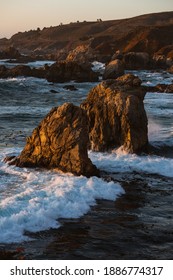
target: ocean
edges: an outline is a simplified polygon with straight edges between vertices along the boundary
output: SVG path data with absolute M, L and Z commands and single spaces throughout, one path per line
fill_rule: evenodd
M 93 162 L 102 172 L 102 178 L 88 178 L 38 169 L 21 168 L 10 166 L 3 161 L 6 156 L 19 154 L 24 147 L 26 138 L 52 108 L 68 101 L 78 105 L 85 99 L 89 90 L 98 83 L 78 83 L 72 82 L 64 84 L 52 84 L 43 79 L 18 77 L 18 78 L 0 80 L 0 250 L 15 250 L 19 247 L 23 247 L 23 254 L 25 259 L 141 259 L 172 259 L 173 253 L 173 125 L 172 121 L 173 113 L 173 93 L 147 93 L 144 102 L 148 118 L 149 142 L 157 148 L 158 154 L 142 155 L 126 154 L 121 148 L 115 149 L 108 153 L 95 153 L 89 150 L 89 156 Z M 160 83 L 173 84 L 173 75 L 163 71 L 130 71 L 142 79 L 144 85 L 155 85 Z M 64 88 L 65 85 L 74 85 L 78 90 L 70 91 Z M 95 68 L 104 66 L 95 62 Z M 5 66 L 7 61 L 1 61 Z M 39 66 L 45 63 L 39 62 Z

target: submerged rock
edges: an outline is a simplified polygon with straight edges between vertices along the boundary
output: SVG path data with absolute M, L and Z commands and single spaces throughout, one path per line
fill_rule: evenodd
M 131 152 L 140 152 L 146 149 L 148 143 L 147 122 L 147 118 L 143 102 L 145 91 L 141 86 L 141 80 L 137 77 L 131 74 L 127 74 L 115 80 L 108 80 L 101 83 L 91 90 L 86 100 L 80 105 L 87 113 L 89 121 L 89 128 L 90 148 L 96 151 L 105 151 L 115 147 L 123 146 L 126 151 Z
M 76 175 L 84 175 L 88 177 L 90 176 L 99 175 L 99 172 L 88 157 L 87 150 L 89 139 L 88 135 L 87 116 L 84 110 L 70 103 L 66 103 L 59 107 L 53 108 L 50 112 L 42 121 L 38 127 L 34 129 L 32 136 L 27 138 L 27 143 L 19 157 L 15 158 L 11 163 L 21 167 L 35 167 L 56 168 L 64 172 L 70 172 Z

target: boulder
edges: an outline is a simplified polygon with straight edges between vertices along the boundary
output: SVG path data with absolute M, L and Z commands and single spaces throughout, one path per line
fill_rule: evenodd
M 32 72 L 31 68 L 29 66 L 25 65 L 18 65 L 14 67 L 10 69 L 9 68 L 7 73 L 8 77 L 12 77 L 23 76 L 31 76 Z
M 103 74 L 103 78 L 104 80 L 109 79 L 111 79 L 118 78 L 118 77 L 123 75 L 124 73 L 124 65 L 122 61 L 118 59 L 116 59 L 112 61 L 105 67 L 105 70 Z
M 98 74 L 92 71 L 91 66 L 92 65 L 80 64 L 74 61 L 61 61 L 55 63 L 51 66 L 50 66 L 48 71 L 47 72 L 46 77 L 49 82 L 67 82 L 73 80 L 77 82 L 93 82 L 98 81 Z
M 89 128 L 90 148 L 95 151 L 106 151 L 113 148 L 122 146 L 128 152 L 135 153 L 145 151 L 147 147 L 148 143 L 147 116 L 144 107 L 143 101 L 146 91 L 141 85 L 141 80 L 137 77 L 131 74 L 126 74 L 114 80 L 107 80 L 102 82 L 91 90 L 86 100 L 80 105 L 87 113 L 89 121 Z
M 133 70 L 148 69 L 150 60 L 149 55 L 148 53 L 144 52 L 129 52 L 124 55 L 123 60 L 125 65 L 125 69 L 129 70 Z
M 55 168 L 64 172 L 70 172 L 76 175 L 83 175 L 88 176 L 99 175 L 99 172 L 88 157 L 87 150 L 89 140 L 88 135 L 87 116 L 84 110 L 70 103 L 66 103 L 61 106 L 53 108 L 43 120 L 38 127 L 34 129 L 32 136 L 27 138 L 27 143 L 19 157 L 12 159 L 11 164 L 14 164 L 20 167 L 32 167 Z

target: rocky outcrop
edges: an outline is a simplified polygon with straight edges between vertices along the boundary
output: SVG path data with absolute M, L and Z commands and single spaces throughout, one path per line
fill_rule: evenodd
M 4 66 L 0 66 L 0 78 L 18 77 L 19 76 L 43 78 L 47 79 L 50 82 L 60 82 L 60 83 L 72 81 L 73 80 L 77 82 L 94 82 L 98 81 L 98 73 L 97 73 L 93 71 L 92 72 L 91 65 L 87 64 L 80 64 L 76 62 L 61 61 L 61 62 L 54 63 L 52 66 L 48 66 L 37 68 L 32 68 L 26 65 L 19 65 L 9 69 Z
M 76 61 L 82 63 L 89 63 L 90 61 L 94 61 L 95 57 L 92 49 L 87 45 L 80 45 L 78 46 L 74 49 L 69 52 L 67 56 L 66 61 Z
M 38 127 L 33 131 L 32 136 L 27 138 L 27 143 L 19 157 L 12 159 L 11 164 L 14 164 L 20 167 L 33 167 L 56 168 L 64 172 L 70 172 L 76 175 L 84 175 L 88 177 L 100 174 L 96 168 L 88 157 L 87 150 L 89 140 L 88 135 L 87 116 L 84 110 L 70 103 L 65 103 L 64 105 L 52 109 L 49 114 L 45 117 Z
M 115 79 L 124 74 L 124 65 L 122 61 L 118 59 L 111 61 L 105 68 L 105 70 L 103 74 L 103 78 L 104 80 L 109 79 Z
M 144 52 L 129 52 L 124 55 L 123 59 L 125 67 L 125 69 L 131 70 L 148 69 L 149 67 L 150 57 L 149 59 L 149 54 Z
M 91 90 L 86 100 L 80 105 L 87 113 L 89 121 L 89 128 L 90 148 L 96 151 L 105 151 L 117 147 L 123 146 L 126 151 L 131 152 L 140 152 L 145 150 L 148 144 L 147 125 L 147 118 L 143 103 L 143 99 L 145 95 L 145 91 L 141 86 L 141 80 L 137 77 L 130 74 L 126 74 L 115 80 L 108 80 L 101 83 Z
M 32 77 L 45 78 L 46 74 L 46 70 L 43 68 L 32 68 L 26 65 L 18 65 L 12 68 L 8 68 L 2 65 L 1 67 L 0 65 L 0 78 L 12 78 L 21 76 L 28 77 Z
M 91 82 L 98 81 L 98 74 L 92 71 L 91 66 L 83 64 L 80 64 L 76 62 L 72 61 L 59 61 L 61 62 L 57 62 L 51 66 L 50 66 L 48 71 L 46 75 L 47 80 L 50 82 L 67 82 L 73 80 L 77 82 Z
M 16 59 L 20 58 L 21 55 L 18 50 L 13 47 L 8 47 L 10 48 L 7 48 L 4 50 L 0 52 L 0 59 Z

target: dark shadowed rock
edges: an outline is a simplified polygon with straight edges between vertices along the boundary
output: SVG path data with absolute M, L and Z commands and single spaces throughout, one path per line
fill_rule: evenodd
M 11 47 L 9 47 L 0 52 L 0 59 L 18 59 L 21 55 L 18 50 L 13 47 L 9 46 Z
M 0 78 L 11 78 L 20 76 L 29 77 L 45 78 L 46 72 L 46 70 L 45 69 L 41 67 L 37 69 L 38 68 L 30 68 L 29 66 L 25 65 L 18 65 L 12 68 L 7 68 L 4 66 L 0 66 Z
M 169 73 L 173 74 L 173 64 L 168 70 Z
M 103 78 L 104 80 L 109 79 L 113 79 L 118 78 L 118 77 L 123 75 L 124 73 L 124 64 L 121 60 L 117 59 L 116 59 L 112 61 L 105 67 L 105 70 L 103 74 Z
M 27 138 L 27 143 L 20 156 L 12 160 L 10 164 L 15 164 L 20 167 L 33 167 L 56 168 L 64 172 L 70 172 L 77 175 L 93 176 L 99 174 L 97 169 L 88 157 L 87 150 L 89 140 L 88 135 L 87 116 L 84 110 L 70 103 L 65 103 L 64 105 L 52 109 L 49 114 L 45 117 L 38 127 L 34 129 L 32 136 Z
M 115 147 L 119 147 L 123 145 L 124 149 L 129 152 L 140 152 L 146 149 L 148 143 L 147 126 L 147 118 L 143 103 L 143 99 L 145 95 L 145 90 L 140 86 L 141 82 L 139 78 L 131 74 L 127 74 L 115 80 L 108 80 L 101 83 L 91 90 L 86 100 L 80 105 L 87 113 L 89 120 L 89 129 L 90 147 L 96 151 L 104 151 Z
M 8 69 L 8 76 L 10 77 L 25 76 L 30 76 L 32 75 L 32 71 L 30 67 L 26 65 L 18 65 L 11 69 Z
M 47 73 L 46 77 L 49 82 L 67 82 L 73 80 L 77 82 L 91 82 L 98 81 L 98 74 L 92 71 L 91 66 L 84 64 L 80 64 L 76 62 L 72 61 L 62 61 L 54 63 L 52 66 L 51 65 Z
M 125 69 L 134 70 L 145 69 L 149 68 L 149 64 L 150 60 L 149 54 L 145 52 L 129 52 L 124 55 L 123 60 L 125 65 Z
M 63 87 L 65 89 L 71 91 L 77 91 L 77 88 L 73 85 L 67 85 Z
M 143 86 L 146 90 L 147 92 L 151 92 L 166 93 L 173 93 L 173 84 L 159 84 L 155 86 Z

